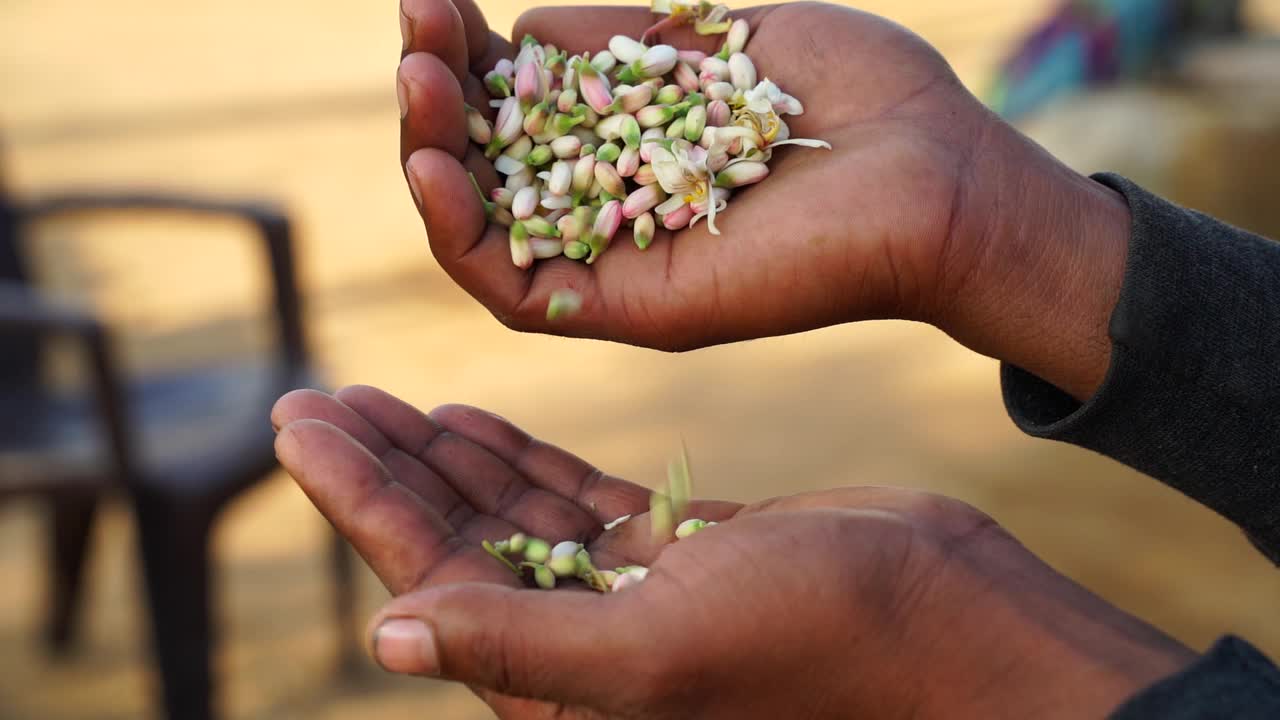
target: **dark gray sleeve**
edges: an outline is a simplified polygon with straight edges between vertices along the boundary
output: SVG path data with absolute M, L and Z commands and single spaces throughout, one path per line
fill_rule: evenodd
M 1280 672 L 1268 659 L 1242 640 L 1229 636 L 1220 639 L 1208 652 L 1187 668 L 1153 685 L 1126 702 L 1111 715 L 1112 720 L 1273 720 L 1280 717 Z
M 1111 365 L 1101 389 L 1083 405 L 1048 383 L 1014 366 L 1002 367 L 1003 397 L 1013 421 L 1028 434 L 1080 445 L 1120 461 L 1175 488 L 1235 522 L 1270 559 L 1280 565 L 1280 244 L 1166 202 L 1116 175 L 1098 175 L 1093 178 L 1123 193 L 1131 209 L 1133 226 L 1123 287 L 1108 328 L 1113 342 Z

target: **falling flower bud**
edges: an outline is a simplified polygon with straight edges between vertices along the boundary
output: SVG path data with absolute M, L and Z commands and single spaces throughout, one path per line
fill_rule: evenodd
M 550 178 L 547 183 L 547 190 L 554 195 L 567 195 L 571 187 L 573 172 L 573 168 L 570 163 L 563 160 L 554 163 L 550 172 Z
M 551 114 L 546 104 L 540 102 L 529 109 L 525 116 L 522 126 L 526 134 L 533 136 L 542 133 L 546 127 Z
M 630 114 L 618 114 L 607 117 L 600 121 L 594 129 L 595 133 L 604 140 L 610 141 L 619 139 L 621 137 L 625 123 L 629 120 L 635 121 Z
M 623 217 L 630 219 L 636 219 L 666 200 L 668 196 L 661 186 L 655 184 L 643 186 L 629 194 L 623 204 L 622 211 Z
M 632 177 L 633 181 L 640 185 L 645 186 L 651 185 L 657 182 L 657 176 L 651 164 L 647 163 L 640 166 Z
M 684 96 L 684 91 L 679 85 L 665 85 L 654 97 L 654 104 L 663 105 L 673 105 L 680 102 Z
M 611 163 L 616 161 L 620 155 L 621 151 L 618 145 L 610 142 L 601 145 L 596 152 L 596 158 L 598 162 L 607 162 Z
M 655 540 L 664 541 L 669 538 L 674 528 L 674 513 L 670 497 L 662 493 L 654 492 L 650 494 L 650 518 L 652 535 Z
M 706 125 L 710 127 L 721 127 L 729 125 L 731 118 L 731 110 L 727 102 L 723 100 L 715 100 L 707 105 L 707 112 Z
M 639 249 L 644 250 L 652 243 L 655 230 L 655 223 L 653 215 L 649 212 L 644 212 L 634 219 L 633 232 L 635 243 Z
M 648 85 L 638 85 L 627 89 L 618 94 L 613 104 L 614 112 L 634 113 L 649 104 L 654 96 L 654 90 Z
M 528 233 L 540 237 L 558 237 L 559 233 L 554 224 L 543 217 L 535 215 L 522 222 Z
M 570 88 L 561 91 L 557 98 L 556 107 L 559 112 L 564 113 L 570 113 L 576 105 L 578 101 L 577 90 Z
M 598 161 L 595 166 L 594 170 L 595 178 L 606 192 L 615 197 L 621 197 L 626 194 L 625 183 L 615 167 L 610 162 Z
M 613 70 L 617 63 L 615 56 L 610 51 L 606 50 L 593 55 L 589 61 L 591 66 L 601 73 L 608 73 Z
M 757 74 L 753 62 L 746 54 L 738 52 L 731 55 L 728 61 L 731 83 L 737 89 L 746 91 L 754 88 L 757 84 Z
M 552 292 L 549 301 L 546 315 L 547 321 L 553 321 L 559 318 L 572 316 L 581 309 L 582 299 L 578 293 L 570 289 L 559 289 Z M 574 243 L 580 245 L 582 243 Z
M 581 194 L 586 193 L 590 187 L 594 179 L 594 170 L 596 159 L 594 156 L 589 155 L 584 157 L 580 157 L 574 167 L 571 188 L 573 192 Z
M 664 125 L 670 122 L 677 112 L 671 106 L 654 105 L 650 105 L 643 108 L 636 113 L 636 118 L 641 127 L 646 129 Z
M 550 558 L 551 546 L 546 542 L 538 538 L 529 538 L 526 545 L 524 552 L 525 559 L 530 562 L 539 564 L 544 563 Z
M 553 154 L 550 147 L 546 145 L 536 145 L 527 156 L 525 161 L 529 166 L 536 167 L 544 165 L 553 159 Z
M 748 161 L 732 163 L 715 176 L 715 185 L 724 188 L 737 188 L 759 182 L 769 175 L 769 168 L 764 162 Z
M 633 176 L 638 169 L 640 164 L 640 160 L 638 148 L 634 147 L 626 147 L 622 151 L 615 165 L 619 175 L 625 178 Z
M 708 57 L 699 65 L 699 78 L 713 82 L 729 81 L 731 75 L 731 71 L 727 61 L 716 57 Z
M 495 65 L 493 71 L 508 78 L 513 78 L 515 71 L 514 64 L 512 60 L 505 58 L 501 58 Z
M 588 241 L 591 253 L 587 260 L 588 263 L 593 263 L 608 246 L 620 226 L 622 220 L 621 203 L 617 200 L 610 200 L 602 205 L 596 216 Z
M 495 98 L 507 98 L 511 96 L 511 90 L 508 78 L 495 71 L 491 71 L 484 76 L 484 84 L 489 93 Z
M 534 578 L 536 583 L 540 588 L 548 590 L 554 589 L 556 585 L 556 577 L 553 571 L 544 565 L 537 565 L 534 569 Z
M 508 548 L 511 553 L 523 553 L 528 542 L 529 538 L 523 533 L 517 532 L 511 536 L 508 542 Z
M 495 122 L 493 136 L 486 148 L 485 156 L 491 160 L 504 148 L 517 140 L 523 132 L 523 115 L 517 99 L 508 97 L 503 103 L 499 111 Z
M 641 59 L 648 48 L 643 44 L 631 38 L 621 35 L 614 35 L 608 43 L 609 52 L 620 62 L 629 64 Z
M 529 242 L 529 234 L 524 224 L 516 221 L 509 230 L 509 241 L 511 258 L 514 265 L 523 269 L 528 269 L 532 264 L 534 260 Z
M 698 142 L 706 126 L 708 112 L 706 106 L 695 106 L 689 110 L 684 119 L 684 138 L 689 141 L 694 143 Z
M 513 216 L 518 220 L 525 220 L 531 217 L 536 211 L 539 198 L 539 194 L 536 188 L 530 186 L 522 189 L 515 194 L 511 208 Z
M 578 63 L 578 84 L 580 96 L 592 110 L 599 114 L 605 113 L 613 102 L 610 86 L 607 78 L 588 63 Z
M 749 23 L 744 19 L 739 18 L 734 20 L 727 33 L 724 50 L 721 51 L 727 56 L 731 56 L 736 53 L 742 53 L 749 38 Z
M 469 105 L 464 104 L 469 138 L 476 144 L 483 145 L 488 144 L 492 137 L 492 129 L 488 122 L 480 113 L 477 109 Z
M 709 526 L 706 521 L 699 519 L 689 519 L 682 522 L 675 530 L 675 534 L 678 539 L 683 539 Z
M 577 137 L 572 135 L 565 135 L 552 140 L 549 145 L 556 158 L 561 159 L 572 159 L 578 157 L 582 144 L 581 140 Z
M 587 244 L 577 241 L 572 242 L 566 242 L 564 252 L 565 257 L 574 260 L 580 260 L 588 256 L 590 249 Z
M 666 229 L 673 230 L 679 230 L 688 227 L 689 223 L 695 214 L 691 206 L 685 204 L 679 208 L 668 213 L 662 216 L 663 225 Z
M 734 86 L 727 82 L 715 82 L 706 87 L 705 92 L 705 96 L 711 101 L 723 101 L 727 102 L 733 98 L 735 91 Z

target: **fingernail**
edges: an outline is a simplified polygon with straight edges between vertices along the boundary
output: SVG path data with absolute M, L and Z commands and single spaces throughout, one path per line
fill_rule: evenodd
M 422 206 L 422 199 L 421 192 L 419 188 L 419 179 L 409 166 L 406 164 L 406 174 L 409 185 L 415 201 L 420 209 Z
M 400 113 L 400 118 L 403 120 L 407 115 L 409 107 L 408 92 L 408 87 L 404 80 L 398 77 L 397 80 L 397 97 Z
M 400 29 L 402 36 L 402 51 L 409 49 L 412 34 L 412 21 L 404 11 L 402 6 L 399 11 Z
M 434 639 L 432 633 L 425 623 L 414 619 L 398 618 L 388 620 L 380 625 L 375 633 L 374 642 L 374 652 L 376 660 L 383 669 L 389 672 L 403 674 L 437 675 L 439 670 Z

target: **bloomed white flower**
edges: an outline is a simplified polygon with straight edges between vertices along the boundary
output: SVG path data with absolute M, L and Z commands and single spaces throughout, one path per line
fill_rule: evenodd
M 661 146 L 654 147 L 651 153 L 651 165 L 661 187 L 670 195 L 669 199 L 655 208 L 655 213 L 664 214 L 676 211 L 686 204 L 705 209 L 695 215 L 690 222 L 690 227 L 704 215 L 708 217 L 708 226 L 712 234 L 719 235 L 719 231 L 714 222 L 716 213 L 724 209 L 727 203 L 712 193 L 712 176 L 707 167 L 707 152 L 683 140 L 673 142 L 670 150 Z
M 703 35 L 723 33 L 729 29 L 730 23 L 727 19 L 729 8 L 722 4 L 713 4 L 704 0 L 651 0 L 651 13 L 670 15 L 672 19 L 682 22 L 694 21 L 696 33 Z
M 785 93 L 773 82 L 766 78 L 758 83 L 755 87 L 743 92 L 733 114 L 733 125 L 740 127 L 749 128 L 759 133 L 765 143 L 764 149 L 786 144 L 792 144 L 818 148 L 832 149 L 830 144 L 820 140 L 800 139 L 790 139 L 788 125 L 780 118 L 780 113 L 798 115 L 803 113 L 803 108 L 795 98 Z

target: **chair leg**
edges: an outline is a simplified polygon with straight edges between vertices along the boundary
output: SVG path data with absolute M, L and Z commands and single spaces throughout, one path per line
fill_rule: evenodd
M 50 554 L 49 581 L 50 612 L 47 629 L 47 640 L 51 650 L 62 655 L 70 649 L 75 632 L 88 547 L 98 504 L 98 498 L 83 498 L 59 498 L 53 501 L 49 532 Z
M 139 496 L 135 501 L 146 589 L 149 598 L 154 650 L 162 686 L 162 697 L 166 716 L 171 720 L 213 720 L 215 702 L 212 672 L 212 654 L 215 640 L 211 614 L 211 576 L 209 538 L 213 509 L 159 498 Z
M 357 635 L 355 614 L 356 593 L 353 562 L 354 552 L 343 536 L 332 531 L 330 552 L 334 586 L 334 601 L 335 623 L 338 632 L 339 648 L 339 672 L 349 672 L 358 667 L 362 656 L 360 648 L 361 644 Z

